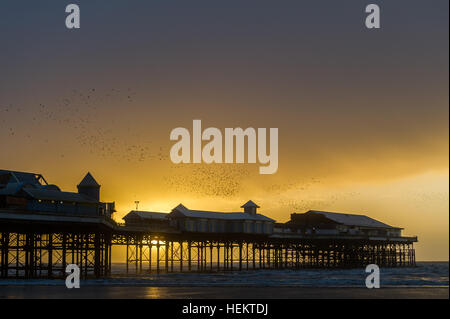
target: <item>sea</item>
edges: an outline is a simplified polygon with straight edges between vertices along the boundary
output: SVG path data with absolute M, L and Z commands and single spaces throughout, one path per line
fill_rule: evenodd
M 135 274 L 132 268 L 126 275 L 126 265 L 122 263 L 113 263 L 111 277 L 103 279 L 91 279 L 81 280 L 82 286 L 114 286 L 157 287 L 262 287 L 335 288 L 351 287 L 355 288 L 364 287 L 366 278 L 369 274 L 363 269 L 335 269 L 265 270 L 224 271 L 205 273 L 196 272 L 152 273 Z M 408 268 L 380 268 L 380 283 L 381 287 L 402 288 L 449 288 L 449 262 L 417 262 L 417 266 Z M 0 292 L 4 286 L 64 286 L 66 282 L 62 279 L 0 279 Z

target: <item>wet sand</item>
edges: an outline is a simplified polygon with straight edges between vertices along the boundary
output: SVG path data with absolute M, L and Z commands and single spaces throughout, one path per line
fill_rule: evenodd
M 378 289 L 356 288 L 308 288 L 286 287 L 170 287 L 114 286 L 86 286 L 79 289 L 69 289 L 58 286 L 0 286 L 0 299 L 9 298 L 53 299 L 58 298 L 93 299 L 219 299 L 343 299 L 449 299 L 449 288 L 382 288 Z

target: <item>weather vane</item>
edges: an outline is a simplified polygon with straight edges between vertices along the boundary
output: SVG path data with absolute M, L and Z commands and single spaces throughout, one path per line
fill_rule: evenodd
M 136 206 L 136 210 L 138 210 L 138 206 L 140 202 L 139 201 L 135 201 Z

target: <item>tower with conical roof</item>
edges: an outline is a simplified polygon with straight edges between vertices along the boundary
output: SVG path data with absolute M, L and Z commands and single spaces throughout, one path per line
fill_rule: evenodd
M 97 201 L 100 201 L 100 187 L 101 187 L 90 173 L 88 172 L 86 175 L 77 187 L 78 189 L 78 193 L 86 196 Z
M 241 206 L 241 208 L 244 208 L 244 213 L 246 213 L 252 215 L 256 215 L 257 211 L 257 208 L 261 208 L 258 205 L 253 202 L 254 201 L 249 200 L 248 202 Z

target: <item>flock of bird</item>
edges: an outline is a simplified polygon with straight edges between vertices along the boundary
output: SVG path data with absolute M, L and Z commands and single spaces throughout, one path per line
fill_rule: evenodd
M 312 196 L 302 196 L 302 192 L 299 190 L 298 195 L 295 199 L 291 198 L 279 198 L 278 203 L 278 207 L 285 207 L 293 211 L 298 212 L 303 212 L 312 209 L 316 209 L 320 210 L 324 207 L 333 207 L 338 201 L 342 201 L 348 198 L 354 198 L 361 193 L 355 192 L 343 192 L 328 194 L 325 193 L 325 195 L 319 198 L 315 198 Z
M 105 126 L 102 114 L 107 106 L 112 104 L 121 106 L 125 112 L 130 108 L 135 96 L 134 92 L 130 89 L 121 90 L 117 89 L 101 90 L 93 88 L 84 90 L 72 90 L 69 95 L 51 103 L 38 103 L 33 106 L 0 105 L 0 139 L 5 138 L 11 139 L 24 138 L 30 143 L 49 143 L 62 126 L 62 131 L 70 130 L 77 144 L 88 153 L 104 158 L 130 162 L 161 161 L 170 165 L 164 178 L 165 187 L 174 192 L 179 192 L 193 196 L 204 197 L 236 198 L 241 195 L 247 182 L 255 172 L 255 166 L 248 165 L 203 164 L 199 165 L 181 164 L 175 165 L 168 161 L 169 150 L 164 147 L 152 145 L 150 136 L 141 136 L 133 130 L 132 125 L 124 128 L 125 132 L 116 129 L 122 124 L 120 119 Z M 295 211 L 301 211 L 315 207 L 331 206 L 344 198 L 357 196 L 357 193 L 342 193 L 326 196 L 319 199 L 313 199 L 309 196 L 300 196 L 304 192 L 321 183 L 318 179 L 312 178 L 308 180 L 290 179 L 283 183 L 265 183 L 258 186 L 262 193 L 276 200 L 279 206 L 288 208 Z M 448 195 L 419 192 L 415 198 L 427 201 L 444 197 Z M 44 127 L 51 127 L 50 131 L 45 134 L 36 134 Z M 284 195 L 288 193 L 298 193 L 295 199 Z M 39 142 L 35 139 L 39 135 Z
M 42 102 L 22 108 L 11 105 L 5 106 L 0 106 L 0 135 L 5 136 L 26 138 L 29 143 L 50 143 L 59 131 L 63 134 L 69 134 L 85 152 L 105 158 L 112 158 L 123 161 L 165 160 L 167 152 L 161 147 L 154 149 L 148 136 L 133 136 L 132 128 L 128 127 L 125 135 L 115 130 L 122 125 L 121 118 L 108 124 L 103 115 L 109 105 L 120 105 L 126 113 L 134 99 L 134 92 L 129 88 L 125 90 L 116 89 L 102 90 L 93 88 L 84 90 L 73 90 L 66 96 L 55 101 L 47 103 Z
M 13 116 L 17 116 L 21 114 L 21 109 L 19 108 L 14 108 L 11 104 L 7 106 L 4 106 L 0 105 L 0 132 L 1 136 L 10 136 L 10 137 L 15 135 L 15 131 L 13 126 L 10 120 Z
M 303 179 L 299 178 L 295 179 L 289 178 L 286 182 L 282 183 L 273 183 L 267 186 L 267 192 L 274 195 L 281 195 L 289 191 L 304 191 L 314 186 L 323 183 L 319 179 L 315 178 L 305 179 L 304 177 Z
M 56 103 L 50 104 L 39 103 L 31 112 L 31 120 L 30 131 L 25 134 L 30 139 L 33 135 L 32 130 L 53 123 L 74 131 L 75 140 L 87 152 L 105 158 L 111 158 L 129 162 L 156 161 L 168 161 L 169 150 L 159 146 L 154 147 L 148 136 L 142 137 L 137 135 L 130 138 L 133 133 L 131 129 L 127 127 L 125 137 L 116 132 L 114 128 L 102 125 L 101 106 L 113 101 L 121 103 L 132 101 L 133 95 L 131 91 L 122 92 L 116 88 L 102 93 L 95 89 L 91 89 L 85 92 L 73 90 L 71 96 L 63 98 Z M 164 178 L 164 186 L 172 192 L 178 192 L 200 198 L 204 197 L 233 198 L 239 197 L 245 189 L 246 182 L 253 174 L 257 174 L 256 168 L 251 165 L 202 164 L 198 165 L 182 164 L 170 164 Z M 264 194 L 277 200 L 279 206 L 299 211 L 313 207 L 319 207 L 328 206 L 339 199 L 336 195 L 320 200 L 313 200 L 300 196 L 301 192 L 309 189 L 321 181 L 313 178 L 309 180 L 291 179 L 283 183 L 265 183 L 258 186 Z M 14 136 L 16 132 L 12 123 L 26 113 L 23 109 L 9 105 L 0 109 L 0 128 L 5 128 L 10 136 Z M 288 192 L 297 192 L 299 195 L 296 200 L 282 196 Z M 42 141 L 48 143 L 50 136 Z
M 211 197 L 229 198 L 238 195 L 242 187 L 244 179 L 250 175 L 251 168 L 240 165 L 210 164 L 200 164 L 196 165 L 186 164 L 178 164 L 171 166 L 169 171 L 165 178 L 165 185 L 173 191 L 200 197 L 206 196 Z

